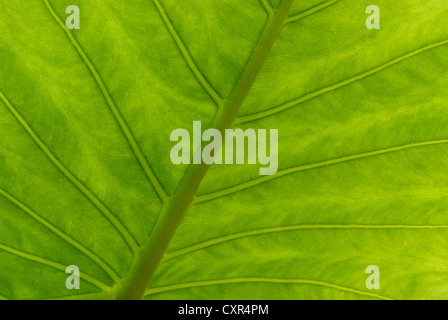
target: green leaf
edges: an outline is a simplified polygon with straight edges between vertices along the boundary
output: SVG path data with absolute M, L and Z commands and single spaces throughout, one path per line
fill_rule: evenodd
M 117 1 L 7 0 L 0 4 L 0 299 L 304 299 L 447 299 L 448 219 L 447 209 L 448 121 L 448 25 L 442 22 L 448 13 L 448 4 L 442 0 L 377 0 L 375 4 L 381 9 L 381 30 L 367 30 L 365 9 L 373 3 L 363 0 L 156 0 Z M 191 129 L 194 120 L 201 120 L 204 128 L 279 129 L 279 172 L 272 176 L 260 176 L 256 165 L 175 165 L 170 162 L 171 132 L 178 128 Z M 67 5 L 80 6 L 81 29 L 69 31 L 65 26 Z M 381 289 L 369 290 L 365 286 L 368 265 L 377 265 L 381 271 Z M 68 265 L 77 265 L 81 272 L 81 290 L 66 290 Z

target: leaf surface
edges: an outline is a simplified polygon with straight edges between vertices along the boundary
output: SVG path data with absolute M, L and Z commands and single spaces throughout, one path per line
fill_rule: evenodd
M 72 1 L 81 10 L 81 30 L 65 29 L 66 2 L 60 0 L 0 1 L 0 266 L 0 299 L 105 298 L 186 299 L 387 299 L 446 298 L 448 217 L 446 209 L 448 133 L 447 88 L 448 25 L 441 23 L 448 12 L 448 4 L 441 0 L 377 0 L 376 5 L 381 8 L 381 30 L 368 30 L 365 25 L 367 1 L 234 0 Z M 279 172 L 273 176 L 259 176 L 259 165 L 174 166 L 170 160 L 170 133 L 177 128 L 191 129 L 194 120 L 201 120 L 204 128 L 279 129 Z M 67 265 L 78 265 L 81 271 L 81 290 L 68 291 L 65 286 Z M 381 290 L 367 290 L 365 268 L 373 264 L 381 269 Z

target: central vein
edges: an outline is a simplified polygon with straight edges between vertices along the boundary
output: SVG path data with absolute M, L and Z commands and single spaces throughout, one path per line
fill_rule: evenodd
M 141 299 L 143 296 L 149 282 L 156 271 L 171 240 L 192 202 L 196 192 L 209 167 L 204 164 L 191 166 L 175 194 L 165 205 L 146 245 L 136 256 L 128 277 L 119 285 L 117 299 Z M 254 81 L 285 22 L 292 0 L 282 0 L 277 9 L 268 12 L 269 18 L 262 35 L 244 71 L 230 95 L 225 101 L 214 122 L 213 126 L 222 132 L 226 129 L 233 126 L 238 110 L 245 99 Z

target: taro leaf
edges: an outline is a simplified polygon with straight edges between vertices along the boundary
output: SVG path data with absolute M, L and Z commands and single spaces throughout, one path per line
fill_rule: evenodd
M 448 25 L 444 23 L 448 10 L 445 0 L 378 0 L 374 2 L 381 10 L 381 30 L 366 29 L 366 8 L 372 2 L 363 0 L 131 0 L 27 0 L 0 1 L 0 285 L 0 296 L 5 299 L 102 298 L 191 299 L 385 299 L 448 298 L 447 248 L 448 134 Z M 273 176 L 259 176 L 257 165 L 173 165 L 170 160 L 170 133 L 177 128 L 191 129 L 193 120 L 201 120 L 204 128 L 279 129 L 279 172 Z M 82 28 L 69 31 L 65 26 L 67 5 L 80 6 Z M 66 266 L 75 265 L 81 269 L 81 290 L 66 290 Z M 382 273 L 380 290 L 366 290 L 366 266 L 377 265 Z

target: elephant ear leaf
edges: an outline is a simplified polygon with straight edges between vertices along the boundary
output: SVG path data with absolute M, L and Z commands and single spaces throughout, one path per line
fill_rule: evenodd
M 440 22 L 448 12 L 447 1 L 376 0 L 381 21 L 379 30 L 366 26 L 368 1 L 354 0 L 253 0 L 205 1 L 201 0 L 103 1 L 72 0 L 71 6 L 79 8 L 79 28 L 68 29 L 72 13 L 61 0 L 11 1 L 0 3 L 0 215 L 0 299 L 291 299 L 445 299 L 448 223 L 446 207 L 448 134 L 447 86 L 448 26 Z M 171 133 L 180 127 L 191 131 L 193 121 L 201 121 L 203 128 L 279 129 L 277 174 L 260 177 L 258 165 L 175 165 L 170 161 Z

